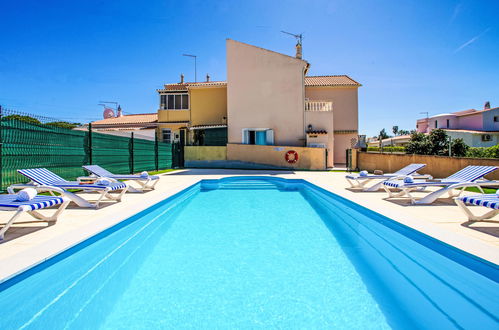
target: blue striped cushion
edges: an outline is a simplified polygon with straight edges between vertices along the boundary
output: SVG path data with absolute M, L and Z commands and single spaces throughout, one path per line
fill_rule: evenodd
M 84 165 L 83 168 L 92 173 L 98 176 L 103 177 L 111 177 L 115 175 L 98 165 Z
M 461 200 L 466 203 L 473 204 L 473 205 L 482 206 L 494 209 L 499 209 L 499 195 L 495 194 L 482 194 L 480 195 L 475 195 L 467 196 L 459 198 Z
M 10 194 L 8 195 L 0 195 L 0 207 L 16 209 L 20 206 L 28 206 L 31 211 L 44 208 L 63 203 L 64 201 L 62 197 L 48 196 L 41 196 L 39 195 L 29 201 L 23 202 L 16 201 L 17 195 L 15 194 Z
M 62 182 L 55 182 L 51 185 L 53 186 L 58 187 L 65 189 L 103 189 L 110 188 L 110 191 L 120 190 L 125 188 L 126 184 L 122 182 L 113 182 L 109 185 L 85 184 L 79 184 L 78 182 L 74 181 L 64 181 Z
M 420 164 L 414 163 L 416 164 L 410 164 L 394 173 L 395 174 L 399 175 L 397 176 L 404 175 L 409 175 L 417 171 L 426 166 L 426 164 Z
M 499 167 L 495 166 L 478 166 L 470 165 L 446 178 L 441 180 L 444 182 L 451 182 L 449 181 L 458 182 L 471 182 L 476 180 L 494 171 Z
M 91 184 L 81 185 L 75 181 L 67 181 L 45 168 L 37 168 L 33 169 L 25 169 L 17 170 L 20 174 L 24 175 L 29 178 L 33 181 L 43 185 L 48 185 L 58 187 L 65 189 L 80 189 L 84 188 L 91 189 L 104 189 L 109 187 L 111 191 L 120 190 L 125 188 L 127 184 L 119 182 L 117 183 L 112 183 L 108 186 L 99 185 Z
M 375 175 L 361 176 L 357 174 L 358 175 L 347 175 L 346 178 L 354 180 L 362 178 L 369 179 L 385 179 L 391 177 L 395 177 L 407 175 L 411 174 L 417 171 L 426 166 L 426 164 L 411 164 L 393 173 L 387 173 L 383 175 Z
M 147 180 L 149 179 L 154 180 L 158 180 L 159 178 L 159 176 L 154 175 L 147 177 L 142 177 L 139 175 L 120 175 L 114 174 L 116 175 L 106 176 L 107 177 L 112 178 L 118 180 Z
M 25 169 L 17 170 L 20 174 L 24 175 L 29 178 L 33 181 L 43 185 L 51 185 L 55 182 L 58 182 L 65 181 L 63 178 L 57 175 L 51 171 L 45 168 L 36 168 L 32 169 Z
M 124 175 L 114 174 L 110 172 L 98 165 L 84 165 L 83 168 L 92 173 L 100 177 L 104 177 L 111 178 L 118 180 L 141 180 L 139 179 L 147 180 L 145 179 L 158 180 L 160 176 L 149 176 L 148 178 L 144 178 L 139 175 Z
M 420 186 L 426 185 L 431 186 L 437 186 L 448 185 L 448 183 L 443 184 L 439 182 L 429 182 L 422 180 L 415 180 L 411 183 L 405 183 L 404 180 L 390 180 L 383 183 L 383 184 L 389 187 L 399 188 L 403 187 Z

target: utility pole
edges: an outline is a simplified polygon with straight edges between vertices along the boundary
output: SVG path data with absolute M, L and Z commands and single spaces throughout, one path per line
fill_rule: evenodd
M 182 54 L 182 56 L 190 57 L 194 58 L 195 74 L 195 82 L 197 82 L 197 57 L 196 55 L 186 54 Z

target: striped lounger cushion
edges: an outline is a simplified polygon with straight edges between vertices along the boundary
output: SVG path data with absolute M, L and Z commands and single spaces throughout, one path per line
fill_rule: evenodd
M 52 183 L 52 185 L 58 187 L 66 189 L 86 189 L 84 188 L 93 189 L 100 188 L 104 189 L 109 187 L 111 192 L 112 191 L 119 190 L 126 188 L 126 184 L 122 182 L 113 182 L 109 185 L 85 184 L 79 184 L 78 182 L 68 181 L 63 181 L 65 182 L 61 182 L 57 183 L 57 182 Z
M 393 181 L 388 181 L 384 182 L 384 185 L 395 188 L 404 187 L 419 186 L 422 184 L 430 186 L 431 185 L 437 186 L 448 185 L 453 184 L 448 182 L 441 183 L 443 182 L 429 182 L 422 180 L 414 180 L 414 182 L 410 183 L 406 183 L 402 180 L 391 180 Z M 453 183 L 457 183 L 459 182 L 455 182 Z
M 499 209 L 499 195 L 497 194 L 480 194 L 482 195 L 477 195 L 467 196 L 460 198 L 463 202 L 468 203 L 474 205 L 487 207 L 493 209 Z
M 62 204 L 64 201 L 62 197 L 44 196 L 37 196 L 31 200 L 24 202 L 16 201 L 17 195 L 14 194 L 10 195 L 6 195 L 0 196 L 0 207 L 5 208 L 9 208 L 16 209 L 20 206 L 25 206 L 29 207 L 29 211 L 46 208 L 55 205 Z

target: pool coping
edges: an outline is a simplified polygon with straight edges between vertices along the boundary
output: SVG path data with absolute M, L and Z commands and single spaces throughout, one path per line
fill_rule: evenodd
M 108 229 L 160 202 L 176 195 L 187 188 L 207 179 L 201 175 L 190 178 L 165 192 L 149 196 L 139 205 L 129 205 L 125 208 L 119 208 L 120 212 L 114 212 L 112 218 L 108 218 L 108 214 L 95 213 L 95 218 L 84 225 L 68 232 L 59 234 L 51 240 L 50 244 L 37 244 L 16 254 L 1 260 L 0 277 L 0 284 L 29 269 L 34 267 L 55 256 Z M 495 265 L 499 265 L 499 258 L 498 249 L 493 249 L 488 245 L 476 238 L 445 230 L 424 222 L 419 219 L 406 215 L 402 216 L 399 211 L 383 209 L 380 212 L 380 207 L 375 207 L 368 201 L 354 200 L 346 193 L 344 188 L 338 189 L 324 184 L 304 175 L 293 174 L 290 178 L 287 174 L 279 174 L 272 177 L 303 180 L 309 183 L 361 206 L 430 237 Z M 228 174 L 220 173 L 215 179 L 220 179 L 235 176 L 270 176 L 264 174 L 250 173 L 253 175 L 243 174 Z M 169 173 L 167 175 L 174 175 Z

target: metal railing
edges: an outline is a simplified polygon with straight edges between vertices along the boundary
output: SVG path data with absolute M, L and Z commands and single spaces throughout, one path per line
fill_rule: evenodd
M 328 112 L 332 111 L 333 107 L 333 105 L 331 101 L 321 101 L 318 100 L 314 101 L 305 101 L 305 111 L 319 111 Z

